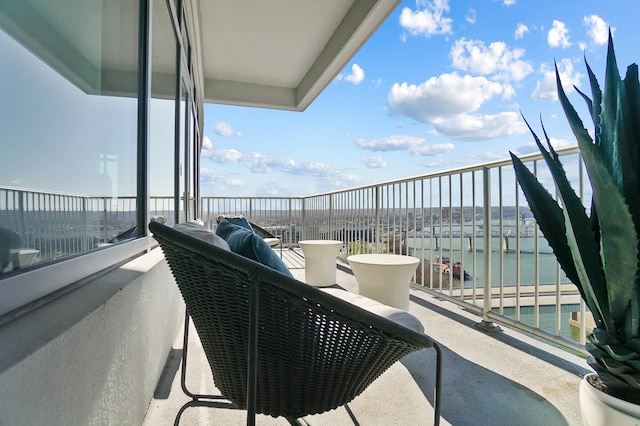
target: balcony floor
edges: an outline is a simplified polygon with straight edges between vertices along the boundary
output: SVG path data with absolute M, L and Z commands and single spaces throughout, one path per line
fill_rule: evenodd
M 581 376 L 589 372 L 586 362 L 581 358 L 502 326 L 496 332 L 484 332 L 474 327 L 480 318 L 454 305 L 412 288 L 409 311 L 423 322 L 427 334 L 440 344 L 443 350 L 443 393 L 441 425 L 581 425 L 578 391 Z M 423 350 L 407 357 L 387 371 L 362 394 L 348 405 L 357 422 L 351 419 L 345 408 L 304 418 L 308 425 L 384 425 L 433 424 L 433 382 L 434 350 Z M 178 335 L 144 422 L 143 426 L 172 425 L 180 407 L 190 399 L 180 389 L 182 335 Z M 231 408 L 229 404 L 221 403 L 221 408 L 198 407 L 187 409 L 181 419 L 180 425 L 238 425 L 246 423 L 246 412 Z M 195 331 L 192 327 L 190 333 L 187 386 L 191 392 L 216 393 L 209 369 Z M 304 280 L 304 262 L 299 254 L 285 251 L 283 257 L 297 279 Z M 346 268 L 338 268 L 337 283 L 349 291 L 357 291 L 357 282 Z M 259 415 L 257 425 L 287 425 L 286 420 Z

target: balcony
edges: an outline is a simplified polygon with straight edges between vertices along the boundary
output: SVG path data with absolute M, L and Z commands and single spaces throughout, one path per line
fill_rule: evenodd
M 349 255 L 368 252 L 408 253 L 422 260 L 413 281 L 409 310 L 425 324 L 426 332 L 444 347 L 443 424 L 492 424 L 580 424 L 577 388 L 587 369 L 583 357 L 587 322 L 570 325 L 570 318 L 588 316 L 575 287 L 566 280 L 540 234 L 517 187 L 508 160 L 308 197 L 201 197 L 201 219 L 212 229 L 218 214 L 241 214 L 281 238 L 283 257 L 296 277 L 304 279 L 304 260 L 296 244 L 301 239 L 340 239 L 344 244 L 338 260 L 338 285 L 356 292 L 356 282 L 345 263 Z M 69 206 L 68 195 L 34 193 L 13 188 L 1 188 L 0 216 L 23 238 L 22 250 L 40 250 L 39 258 L 23 271 L 30 271 L 62 254 L 72 256 L 86 251 L 108 253 L 113 235 L 134 225 L 133 207 L 128 200 L 82 200 L 62 213 L 55 211 L 56 202 L 36 203 L 41 199 L 65 199 L 59 205 Z M 431 422 L 433 376 L 425 369 L 432 365 L 431 353 L 417 353 L 397 364 L 349 406 L 358 424 L 422 424 Z M 189 399 L 180 392 L 180 361 L 182 338 L 174 332 L 180 328 L 179 319 L 161 329 L 169 356 L 143 424 L 171 424 L 180 406 Z M 222 405 L 220 409 L 188 409 L 181 424 L 242 424 L 245 414 Z M 191 333 L 188 385 L 192 391 L 214 392 L 195 334 Z M 159 313 L 142 311 L 131 294 L 117 321 L 132 317 L 136 332 L 141 318 L 151 321 Z M 128 381 L 138 371 L 126 354 L 118 354 L 123 359 L 104 381 Z M 587 198 L 576 148 L 559 151 L 575 168 L 566 170 Z M 347 410 L 341 409 L 308 419 L 313 424 L 351 424 Z M 171 278 L 156 248 L 147 255 L 159 259 L 152 286 L 161 280 L 165 290 L 171 288 Z M 159 199 L 151 215 L 163 214 L 173 223 L 174 203 L 169 199 Z M 58 240 L 52 229 L 72 230 L 82 236 L 71 245 Z M 125 333 L 122 352 L 147 345 Z M 87 325 L 86 335 L 99 335 L 105 329 L 116 325 Z M 538 155 L 525 158 L 544 182 L 545 172 L 537 169 Z M 127 411 L 130 403 L 116 400 L 102 404 L 115 404 L 115 411 Z M 70 374 L 88 375 L 84 358 Z M 116 294 L 126 286 L 118 281 L 106 280 Z M 106 287 L 80 288 L 92 298 Z M 124 265 L 122 273 L 138 275 L 140 267 Z M 42 220 L 43 204 L 52 211 L 49 222 Z M 165 303 L 176 310 L 178 297 L 170 295 Z M 98 375 L 91 386 L 109 389 Z M 281 420 L 260 418 L 260 424 L 283 424 Z M 157 372 L 161 371 L 165 355 L 153 354 L 158 360 Z M 8 383 L 28 382 L 18 373 Z M 38 243 L 37 235 L 48 235 L 47 244 Z M 158 293 L 157 287 L 149 287 L 140 294 Z M 60 403 L 50 410 L 67 410 Z M 61 418 L 78 419 L 67 412 Z M 15 271 L 8 271 L 9 278 L 17 276 Z M 82 337 L 72 342 L 82 346 Z M 27 357 L 21 361 L 29 369 Z M 69 398 L 58 396 L 65 403 Z
M 425 326 L 425 332 L 443 346 L 443 407 L 441 424 L 460 425 L 488 424 L 493 425 L 581 425 L 578 391 L 581 376 L 587 373 L 583 359 L 564 350 L 505 327 L 488 331 L 478 327 L 479 317 L 451 303 L 428 294 L 417 285 L 412 285 L 409 311 L 420 319 Z M 309 425 L 386 425 L 431 424 L 433 416 L 433 351 L 422 350 L 397 363 L 348 406 L 353 417 L 343 408 L 305 418 Z M 180 389 L 182 333 L 176 337 L 170 357 L 150 405 L 143 426 L 171 425 L 181 406 L 190 400 Z M 194 329 L 189 334 L 189 350 L 186 385 L 194 393 L 218 394 L 212 382 L 208 365 Z M 181 419 L 180 425 L 229 424 L 244 424 L 247 412 L 234 409 L 227 403 L 221 402 L 217 408 L 200 407 L 187 409 Z M 296 278 L 304 281 L 304 259 L 300 250 L 285 250 L 283 258 Z M 357 292 L 357 283 L 348 266 L 338 260 L 337 280 L 340 287 Z M 287 420 L 258 415 L 257 425 L 286 425 Z

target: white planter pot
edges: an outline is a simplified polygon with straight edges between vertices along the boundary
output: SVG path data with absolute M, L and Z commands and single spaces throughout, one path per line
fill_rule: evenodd
M 588 382 L 587 377 L 591 376 L 595 376 L 595 372 L 584 377 L 580 385 L 580 401 L 583 424 L 586 426 L 603 426 L 607 425 L 616 426 L 636 426 L 640 424 L 640 405 L 621 400 L 605 393 L 595 388 Z

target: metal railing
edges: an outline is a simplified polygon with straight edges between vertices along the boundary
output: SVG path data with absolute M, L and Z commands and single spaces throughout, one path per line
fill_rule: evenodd
M 577 327 L 569 324 L 571 318 L 586 318 L 585 307 L 576 288 L 565 277 L 535 222 L 517 184 L 510 159 L 388 182 L 303 197 L 202 197 L 202 217 L 212 230 L 218 214 L 245 215 L 253 222 L 272 231 L 288 245 L 294 245 L 299 239 L 336 239 L 344 242 L 340 256 L 345 261 L 351 254 L 388 252 L 416 256 L 421 262 L 413 279 L 420 289 L 461 306 L 482 318 L 481 324 L 504 323 L 582 353 L 587 329 L 584 320 Z M 581 161 L 576 146 L 557 150 L 563 158 L 568 175 L 582 196 L 589 186 L 584 183 Z M 537 167 L 542 156 L 534 154 L 522 157 L 553 194 L 553 186 L 545 167 Z
M 211 230 L 215 229 L 216 220 L 219 215 L 243 215 L 253 223 L 265 229 L 280 239 L 283 246 L 288 247 L 298 243 L 304 231 L 303 225 L 304 207 L 303 198 L 287 197 L 201 197 L 201 219 L 206 227 Z
M 569 325 L 569 316 L 584 318 L 588 314 L 576 288 L 565 277 L 541 234 L 517 185 L 510 160 L 504 160 L 388 182 L 303 197 L 201 197 L 201 218 L 209 229 L 214 229 L 218 214 L 241 215 L 280 238 L 284 247 L 294 247 L 300 239 L 336 239 L 344 242 L 340 257 L 344 262 L 351 254 L 384 252 L 413 255 L 421 261 L 414 277 L 415 284 L 424 291 L 459 305 L 481 317 L 481 324 L 503 323 L 582 352 L 587 329 L 583 320 L 578 328 Z M 22 240 L 21 249 L 38 251 L 37 261 L 41 262 L 83 252 L 113 240 L 135 226 L 136 197 L 107 198 L 48 193 L 0 187 L 0 227 L 15 231 Z M 562 156 L 568 176 L 583 197 L 588 196 L 577 146 L 556 151 Z M 172 197 L 152 197 L 151 216 L 164 215 L 173 224 L 174 203 Z M 537 167 L 542 156 L 533 154 L 521 158 L 553 192 L 553 186 L 545 167 Z
M 29 190 L 5 187 L 0 187 L 0 228 L 14 232 L 20 240 L 19 250 L 36 254 L 31 258 L 28 265 L 54 260 L 88 251 L 106 243 L 117 241 L 119 236 L 131 234 L 136 225 L 136 198 L 132 196 L 114 198 L 106 197 L 95 197 Z M 151 216 L 163 215 L 168 218 L 169 223 L 173 223 L 174 202 L 172 197 L 151 197 Z M 19 268 L 13 264 L 13 269 Z

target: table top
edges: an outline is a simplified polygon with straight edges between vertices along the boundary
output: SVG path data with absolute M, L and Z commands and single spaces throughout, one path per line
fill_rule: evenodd
M 393 254 L 356 254 L 348 257 L 347 260 L 350 262 L 365 264 L 380 265 L 411 265 L 420 263 L 420 259 L 412 256 Z
M 336 240 L 301 240 L 297 242 L 301 245 L 334 245 L 338 244 L 342 245 L 343 243 L 342 241 Z

